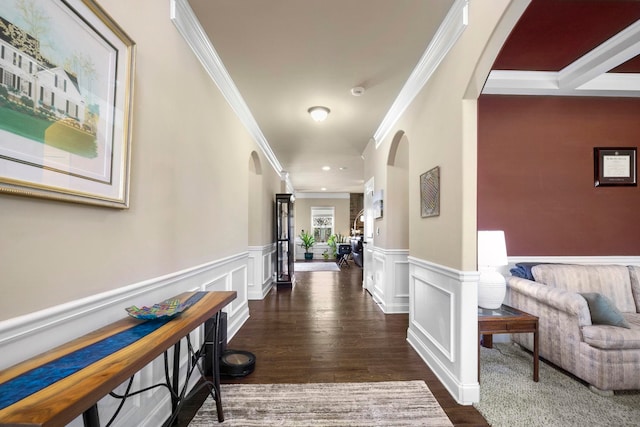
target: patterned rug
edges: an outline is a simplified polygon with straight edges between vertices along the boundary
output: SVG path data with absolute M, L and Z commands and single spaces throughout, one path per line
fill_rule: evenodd
M 341 383 L 229 385 L 223 383 L 221 392 L 225 420 L 223 424 L 218 424 L 215 405 L 210 396 L 188 426 L 193 427 L 226 426 L 410 426 L 452 426 L 447 416 L 423 381 L 394 381 L 392 382 Z
M 296 262 L 294 266 L 294 271 L 297 272 L 322 271 L 340 271 L 340 269 L 335 262 Z
M 493 427 L 541 426 L 548 427 L 635 426 L 640 425 L 640 391 L 616 392 L 613 397 L 603 397 L 591 392 L 587 386 L 540 360 L 539 383 L 532 380 L 533 363 L 531 354 L 512 344 L 502 343 L 495 344 L 493 349 L 481 348 L 481 361 L 480 403 L 474 405 Z

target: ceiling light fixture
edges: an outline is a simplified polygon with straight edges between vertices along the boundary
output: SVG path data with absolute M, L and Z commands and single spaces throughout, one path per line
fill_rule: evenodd
M 332 168 L 329 166 L 323 166 L 322 169 L 324 171 L 328 171 Z
M 364 94 L 365 90 L 365 88 L 361 86 L 356 86 L 351 89 L 351 94 L 354 96 L 360 96 Z
M 319 122 L 324 121 L 327 117 L 330 111 L 329 108 L 321 106 L 315 106 L 309 108 L 308 111 L 314 121 Z

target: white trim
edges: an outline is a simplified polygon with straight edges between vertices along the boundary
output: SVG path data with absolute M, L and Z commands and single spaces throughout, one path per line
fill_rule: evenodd
M 287 181 L 287 186 L 291 186 L 287 176 L 283 175 L 283 169 L 262 132 L 215 49 L 191 8 L 186 0 L 170 0 L 170 18 L 187 43 L 191 48 L 240 120 L 251 135 L 256 143 L 261 149 L 276 172 L 281 175 L 282 179 Z
M 410 269 L 410 295 L 408 341 L 458 403 L 468 405 L 479 401 L 480 391 L 477 368 L 478 356 L 477 299 L 477 284 L 479 276 L 478 271 L 464 272 L 409 256 L 408 260 Z
M 377 149 L 389 132 L 433 74 L 444 58 L 454 45 L 468 24 L 468 0 L 455 0 L 445 18 L 425 51 L 376 131 L 373 137 Z
M 373 276 L 373 287 L 369 290 L 374 300 L 385 314 L 404 313 L 409 313 L 409 267 L 407 259 L 409 255 L 409 249 L 388 249 L 377 247 L 372 247 L 372 264 L 369 271 Z
M 266 296 L 273 286 L 274 270 L 274 262 L 276 247 L 275 243 L 261 246 L 251 246 L 248 248 L 249 258 L 248 262 L 247 297 L 250 300 L 262 300 Z
M 149 305 L 186 291 L 213 291 L 232 290 L 237 292 L 238 297 L 223 309 L 228 314 L 227 335 L 229 341 L 249 317 L 247 294 L 247 272 L 248 254 L 245 252 L 109 291 L 73 301 L 26 315 L 0 322 L 0 347 L 2 351 L 1 370 L 121 319 L 126 316 L 124 308 L 133 305 Z M 151 390 L 134 400 L 134 410 L 126 406 L 114 426 L 141 425 L 157 426 L 170 415 L 170 396 L 167 392 L 157 394 Z M 136 377 L 138 389 L 162 382 L 165 371 L 160 368 L 163 364 L 161 357 L 144 367 Z M 98 403 L 99 413 L 110 414 L 114 412 L 119 401 L 107 396 Z M 190 335 L 193 344 L 197 346 L 202 342 L 203 327 L 193 331 Z M 183 373 L 189 360 L 183 350 L 180 363 Z M 73 421 L 70 425 L 81 425 L 81 418 Z M 191 387 L 199 378 L 197 374 L 192 377 Z M 122 385 L 115 389 L 122 392 Z
M 350 199 L 350 193 L 325 193 L 327 192 L 318 193 L 310 192 L 306 193 L 299 192 L 295 194 L 295 198 L 304 199 L 315 199 L 313 198 L 322 199 Z
M 508 256 L 509 268 L 513 267 L 516 263 L 523 262 L 543 262 L 554 263 L 600 265 L 604 264 L 633 265 L 640 265 L 640 256 Z
M 640 74 L 628 73 L 608 73 L 608 71 L 640 54 L 640 20 L 636 22 L 564 68 L 557 72 L 523 71 L 515 71 L 495 70 L 491 71 L 483 89 L 482 94 L 515 95 L 589 96 L 618 97 L 640 97 Z

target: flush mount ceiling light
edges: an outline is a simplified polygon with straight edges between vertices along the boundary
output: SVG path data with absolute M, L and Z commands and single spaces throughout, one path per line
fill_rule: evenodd
M 330 111 L 327 107 L 319 106 L 309 107 L 308 111 L 314 121 L 319 122 L 324 121 L 327 117 Z
M 322 169 L 323 171 L 327 171 L 331 170 L 331 167 L 329 166 L 323 166 Z

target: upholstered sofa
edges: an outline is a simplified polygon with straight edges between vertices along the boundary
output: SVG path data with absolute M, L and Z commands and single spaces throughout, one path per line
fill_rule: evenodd
M 588 383 L 593 391 L 602 394 L 612 394 L 614 390 L 640 389 L 640 266 L 541 264 L 530 268 L 531 277 L 527 278 L 511 276 L 508 280 L 510 304 L 514 307 L 539 317 L 539 355 Z M 511 339 L 529 349 L 533 348 L 532 334 L 514 334 Z M 593 299 L 600 296 L 606 310 L 598 310 Z M 614 307 L 607 307 L 607 302 L 613 303 Z M 606 323 L 614 323 L 623 326 L 614 326 Z

